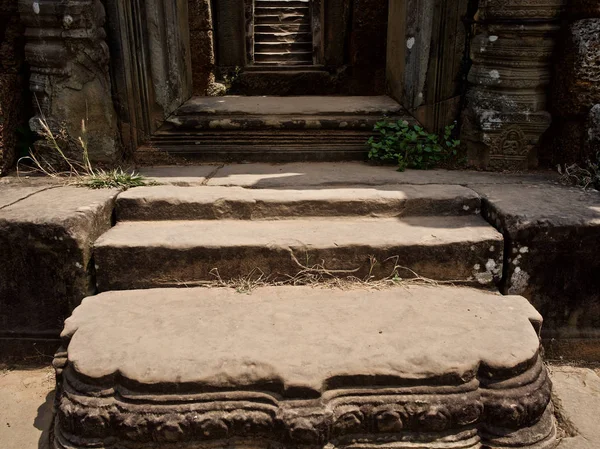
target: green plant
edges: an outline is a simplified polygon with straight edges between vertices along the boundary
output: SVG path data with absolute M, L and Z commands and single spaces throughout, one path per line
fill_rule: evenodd
M 52 178 L 67 178 L 70 184 L 96 189 L 107 188 L 118 188 L 127 189 L 131 187 L 135 187 L 154 184 L 141 175 L 134 172 L 128 173 L 119 168 L 106 171 L 100 168 L 94 168 L 89 157 L 88 144 L 87 145 L 85 120 L 82 120 L 81 135 L 76 139 L 71 138 L 63 127 L 58 133 L 53 132 L 47 120 L 43 116 L 39 119 L 40 133 L 43 140 L 43 151 L 38 155 L 31 149 L 29 155 L 20 158 L 17 164 L 17 170 L 23 161 L 28 160 L 33 163 L 34 169 Z
M 592 188 L 600 191 L 600 151 L 595 155 L 595 159 L 587 159 L 582 166 L 578 164 L 565 164 L 564 166 L 560 165 L 556 166 L 561 177 L 560 179 L 563 184 L 580 186 L 584 189 Z
M 236 68 L 232 71 L 228 73 L 223 76 L 223 84 L 225 85 L 226 89 L 226 93 L 228 93 L 235 88 L 240 76 L 242 69 L 241 67 L 234 67 Z
M 371 137 L 367 142 L 369 149 L 369 159 L 385 163 L 397 163 L 399 172 L 408 168 L 419 169 L 429 169 L 445 162 L 452 157 L 457 155 L 457 148 L 460 144 L 459 140 L 453 139 L 452 134 L 456 124 L 446 126 L 442 135 L 433 134 L 426 131 L 419 125 L 410 125 L 405 121 L 401 120 L 395 121 L 384 121 L 377 122 L 374 128 L 378 135 Z
M 113 188 L 121 188 L 125 189 L 149 185 L 149 182 L 141 175 L 134 172 L 128 173 L 119 168 L 106 171 L 102 169 L 95 169 L 93 175 L 84 177 L 79 180 L 78 184 L 92 189 Z

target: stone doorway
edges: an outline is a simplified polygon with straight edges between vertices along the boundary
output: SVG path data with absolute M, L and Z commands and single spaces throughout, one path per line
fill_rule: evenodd
M 245 95 L 382 95 L 386 93 L 385 80 L 388 9 L 388 0 L 369 0 L 367 8 L 360 0 L 225 0 L 213 3 L 214 64 L 217 80 L 237 80 L 230 93 Z M 211 64 L 194 57 L 192 52 L 193 78 L 205 76 L 204 72 Z M 192 32 L 191 39 L 192 47 L 204 36 Z M 203 95 L 202 89 L 195 89 L 195 95 Z
M 113 89 L 124 141 L 132 153 L 150 139 L 157 137 L 169 119 L 177 120 L 191 104 L 197 104 L 203 93 L 197 81 L 203 74 L 209 83 L 229 73 L 239 71 L 240 93 L 247 95 L 331 95 L 390 96 L 411 115 L 432 130 L 457 118 L 461 87 L 461 66 L 465 53 L 465 26 L 462 20 L 468 13 L 468 0 L 309 0 L 308 15 L 301 0 L 137 0 L 128 2 L 106 0 L 108 41 L 111 48 Z M 279 52 L 263 51 L 267 43 L 276 46 L 275 36 L 281 38 L 292 37 L 292 42 L 278 47 Z M 294 46 L 304 49 L 302 59 L 290 61 Z M 287 20 L 297 25 L 294 32 L 279 25 Z M 195 135 L 186 132 L 178 136 L 195 142 Z M 312 44 L 312 65 L 309 60 L 306 42 Z M 307 32 L 307 16 L 311 16 L 310 35 L 302 34 Z M 278 9 L 277 14 L 268 15 L 268 8 Z

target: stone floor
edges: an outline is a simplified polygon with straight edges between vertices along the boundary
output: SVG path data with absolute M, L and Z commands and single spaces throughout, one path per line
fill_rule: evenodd
M 52 417 L 52 405 L 54 390 L 54 375 L 51 367 L 28 369 L 0 369 L 0 448 L 5 449 L 49 449 L 48 441 L 49 429 Z M 563 435 L 567 434 L 561 442 L 559 449 L 596 449 L 600 447 L 600 429 L 597 424 L 597 418 L 600 414 L 600 369 L 561 365 L 551 365 L 552 379 L 557 402 L 567 425 L 563 425 Z

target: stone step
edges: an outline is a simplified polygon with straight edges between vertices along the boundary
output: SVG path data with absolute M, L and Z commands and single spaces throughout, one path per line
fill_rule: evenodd
M 223 97 L 194 97 L 182 105 L 176 113 L 179 117 L 191 114 L 197 115 L 218 116 L 256 115 L 269 116 L 281 115 L 286 116 L 362 116 L 369 115 L 379 117 L 404 113 L 404 109 L 394 100 L 386 96 L 292 96 L 286 97 L 264 96 L 227 96 Z
M 311 131 L 304 139 L 309 139 L 313 137 L 320 140 L 318 135 L 313 135 L 312 131 L 326 130 L 341 131 L 341 136 L 346 132 L 358 130 L 369 135 L 373 134 L 373 127 L 382 118 L 371 115 L 358 115 L 354 114 L 344 115 L 286 115 L 280 114 L 264 115 L 228 115 L 224 114 L 212 115 L 201 113 L 194 113 L 190 111 L 169 117 L 158 132 L 159 136 L 173 130 L 203 131 L 216 132 L 223 130 L 242 132 L 251 140 L 251 132 L 269 130 L 275 138 L 279 136 L 283 139 L 287 138 L 285 132 L 289 130 L 307 130 Z M 401 115 L 394 115 L 389 119 L 404 120 L 410 123 L 415 123 L 413 118 Z
M 296 7 L 309 7 L 309 0 L 255 0 L 254 4 L 256 8 L 261 7 L 279 7 L 283 8 Z
M 254 52 L 255 58 L 255 62 L 258 64 L 265 62 L 266 63 L 270 63 L 285 64 L 289 62 L 307 64 L 311 62 L 313 57 L 313 53 L 312 50 L 306 51 L 302 49 L 286 51 L 275 51 L 271 52 L 258 49 Z
M 312 33 L 311 25 L 307 23 L 282 23 L 278 24 L 255 24 L 254 29 L 255 33 L 272 33 L 289 32 L 293 32 Z
M 417 123 L 397 102 L 386 96 L 370 97 L 325 97 L 315 96 L 293 97 L 194 97 L 177 110 L 152 137 L 151 145 L 156 149 L 202 161 L 254 161 L 271 162 L 365 160 L 367 153 L 366 141 L 372 134 L 374 125 L 385 116 L 392 120 L 404 120 L 410 123 Z M 324 80 L 320 85 L 327 86 L 328 72 L 317 71 L 297 72 L 288 71 L 274 75 L 303 80 L 300 84 L 310 81 Z M 253 84 L 249 79 L 260 80 L 264 72 L 250 72 L 243 75 L 243 82 Z
M 94 251 L 97 285 L 100 291 L 148 288 L 170 286 L 193 286 L 215 280 L 215 271 L 225 281 L 262 273 L 268 280 L 287 280 L 308 269 L 320 273 L 332 273 L 336 276 L 380 279 L 393 276 L 396 266 L 402 266 L 400 277 L 413 277 L 414 273 L 433 280 L 463 282 L 490 289 L 502 274 L 503 236 L 478 216 L 381 218 L 313 218 L 247 221 L 236 220 L 152 221 L 120 222 L 96 242 Z
M 266 42 L 275 42 L 288 43 L 292 42 L 297 43 L 302 42 L 312 44 L 312 34 L 309 32 L 279 32 L 273 33 L 259 32 L 255 32 L 255 43 L 260 44 Z
M 255 51 L 258 53 L 267 54 L 271 54 L 277 52 L 281 54 L 292 53 L 299 53 L 299 52 L 311 54 L 312 56 L 312 42 L 282 42 L 265 41 L 261 42 L 256 42 L 255 47 Z
M 273 8 L 275 11 L 270 11 L 265 8 L 267 10 L 261 11 L 254 15 L 254 22 L 259 25 L 266 24 L 278 24 L 297 23 L 305 24 L 310 23 L 310 15 L 308 9 L 302 10 L 291 10 L 287 12 L 281 11 L 280 13 L 279 8 Z
M 54 440 L 55 448 L 126 447 L 174 447 L 186 449 L 206 447 L 234 447 L 243 441 L 244 447 L 345 448 L 452 449 L 511 448 L 552 449 L 557 443 L 551 403 L 551 383 L 539 353 L 540 316 L 523 297 L 505 297 L 471 289 L 415 286 L 381 290 L 340 290 L 294 287 L 263 288 L 246 295 L 231 289 L 164 289 L 105 293 L 84 300 L 67 321 L 62 335 L 63 346 L 53 362 L 57 370 L 57 410 Z
M 118 221 L 198 220 L 225 219 L 255 220 L 273 218 L 341 216 L 366 216 L 387 217 L 467 215 L 477 214 L 482 206 L 479 196 L 470 189 L 461 186 L 435 185 L 416 186 L 406 185 L 383 186 L 374 187 L 331 188 L 306 190 L 246 189 L 239 187 L 188 187 L 166 186 L 142 187 L 126 191 L 119 195 L 116 205 L 116 217 Z

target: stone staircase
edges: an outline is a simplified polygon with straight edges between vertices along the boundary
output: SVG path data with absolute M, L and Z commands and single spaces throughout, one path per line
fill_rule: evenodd
M 310 4 L 310 0 L 256 0 L 254 7 L 254 64 L 262 66 L 300 65 L 313 65 L 313 48 Z
M 398 103 L 386 96 L 363 97 L 325 96 L 279 97 L 249 96 L 245 97 L 228 96 L 224 97 L 194 97 L 177 110 L 151 138 L 151 147 L 176 155 L 203 161 L 265 161 L 269 162 L 310 161 L 366 160 L 366 141 L 372 134 L 375 123 L 385 117 L 391 120 L 403 119 L 410 123 L 416 123 Z
M 182 187 L 168 185 L 131 189 L 116 198 L 116 225 L 96 242 L 94 252 L 99 295 L 85 299 L 66 323 L 62 348 L 57 355 L 58 389 L 54 448 L 209 448 L 237 445 L 246 447 L 450 449 L 553 448 L 556 444 L 550 382 L 539 353 L 540 314 L 522 297 L 501 296 L 491 290 L 502 271 L 503 236 L 480 217 L 481 199 L 466 187 L 433 185 L 341 186 L 271 189 L 210 186 Z M 345 289 L 294 285 L 302 280 L 298 273 L 311 273 L 347 281 Z M 287 283 L 292 285 L 260 286 L 251 291 L 215 287 L 215 272 L 220 284 L 259 275 L 263 283 Z M 397 286 L 369 288 L 369 282 L 384 278 Z

